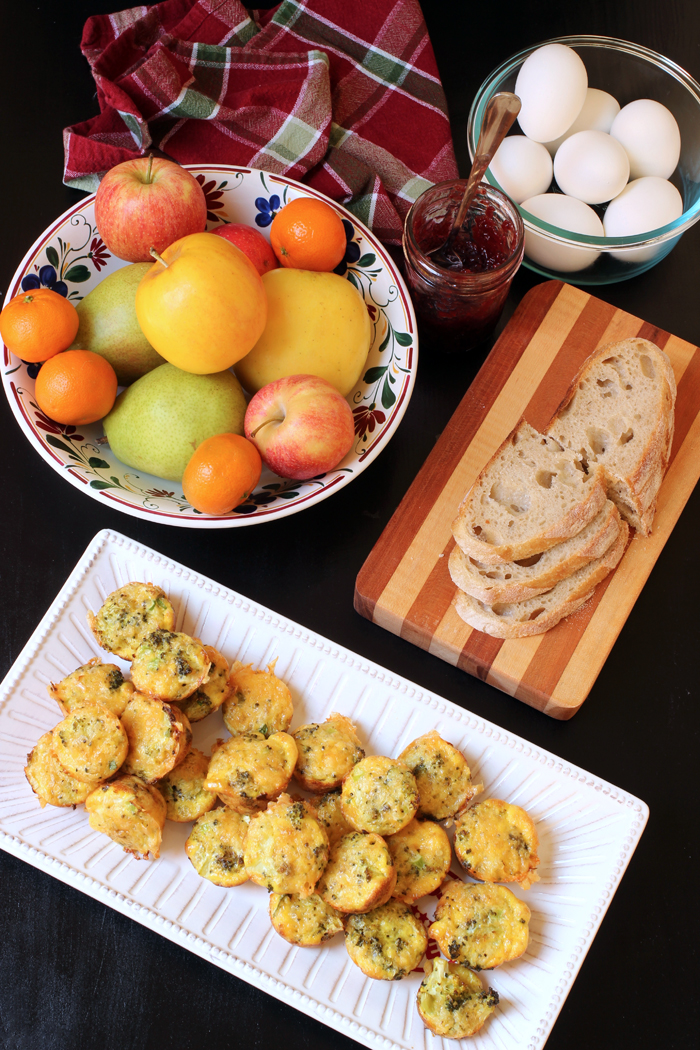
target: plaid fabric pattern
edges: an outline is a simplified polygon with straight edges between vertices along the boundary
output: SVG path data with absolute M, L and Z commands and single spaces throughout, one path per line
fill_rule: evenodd
M 374 0 L 360 5 L 344 0 L 285 0 L 269 11 L 249 11 L 237 0 L 168 0 L 87 20 L 81 45 L 95 79 L 101 115 L 64 130 L 65 183 L 93 191 L 106 169 L 156 147 L 181 163 L 221 163 L 260 168 L 307 182 L 348 207 L 386 243 L 399 245 L 405 212 L 430 183 L 458 177 L 446 103 L 418 0 Z

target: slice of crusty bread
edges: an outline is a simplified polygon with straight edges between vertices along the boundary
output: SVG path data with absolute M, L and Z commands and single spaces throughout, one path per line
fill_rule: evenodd
M 591 562 L 554 586 L 549 592 L 519 602 L 488 605 L 461 591 L 457 592 L 455 608 L 460 617 L 473 627 L 494 637 L 505 638 L 521 637 L 543 633 L 580 607 L 591 595 L 595 587 L 616 567 L 623 555 L 629 534 L 627 523 L 621 520 L 618 538 L 603 557 Z
M 542 553 L 517 561 L 505 562 L 499 565 L 487 565 L 469 557 L 457 545 L 453 548 L 448 561 L 450 574 L 456 586 L 473 597 L 489 605 L 521 601 L 543 593 L 590 562 L 603 556 L 619 536 L 620 516 L 614 504 L 609 499 L 595 518 L 577 534 Z
M 555 440 L 539 433 L 522 420 L 490 460 L 462 502 L 452 528 L 455 541 L 467 555 L 484 564 L 494 564 L 523 559 L 546 550 L 580 532 L 601 510 L 606 500 L 602 474 L 593 463 L 586 474 L 582 468 L 579 454 L 565 449 Z
M 668 464 L 673 437 L 676 390 L 674 375 L 667 355 L 651 342 L 637 337 L 605 345 L 588 358 L 547 428 L 547 433 L 568 449 L 579 453 L 587 469 L 598 464 L 605 473 L 609 498 L 616 503 L 623 517 L 644 536 L 650 534 L 659 488 Z

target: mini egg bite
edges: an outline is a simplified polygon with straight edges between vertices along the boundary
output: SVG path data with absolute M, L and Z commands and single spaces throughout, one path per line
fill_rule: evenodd
M 153 783 L 165 776 L 186 757 L 192 742 L 192 733 L 187 716 L 173 705 L 136 693 L 125 709 L 121 721 L 128 738 L 129 750 L 123 766 L 123 772 L 133 774 L 148 783 Z
M 350 957 L 366 976 L 379 980 L 400 980 L 419 965 L 427 948 L 427 936 L 422 923 L 405 904 L 396 900 L 391 901 L 366 913 L 349 915 L 345 925 L 345 944 Z
M 244 859 L 244 846 L 248 830 L 249 818 L 225 806 L 213 809 L 197 818 L 185 844 L 186 855 L 199 875 L 219 887 L 235 887 L 248 880 Z
M 307 724 L 301 727 L 292 734 L 299 750 L 294 776 L 304 788 L 312 792 L 325 792 L 341 786 L 343 779 L 365 755 L 353 723 L 342 714 L 334 713 L 324 722 Z
M 446 832 L 441 826 L 433 821 L 414 819 L 407 826 L 392 836 L 388 836 L 386 841 L 397 876 L 392 896 L 408 904 L 412 904 L 423 896 L 434 893 L 443 882 L 450 868 L 452 853 L 450 842 Z
M 89 612 L 87 619 L 93 634 L 101 647 L 126 660 L 132 660 L 143 639 L 154 630 L 172 630 L 175 620 L 174 610 L 164 591 L 152 583 L 131 582 L 109 594 L 97 614 Z
M 316 818 L 326 831 L 331 847 L 345 835 L 356 830 L 345 817 L 342 811 L 340 790 L 335 790 L 307 800 L 307 804 L 312 810 Z
M 176 701 L 191 723 L 199 721 L 221 707 L 230 694 L 232 687 L 229 681 L 229 664 L 225 657 L 212 646 L 205 645 L 204 649 L 210 662 L 208 679 L 191 694 L 183 700 Z
M 416 780 L 420 798 L 418 815 L 435 820 L 443 820 L 454 816 L 470 802 L 481 790 L 481 785 L 473 785 L 470 768 L 461 752 L 451 744 L 443 739 L 434 729 L 412 741 L 401 753 L 398 758 L 412 773 Z
M 275 802 L 270 803 L 266 811 L 258 814 L 251 819 L 245 844 L 245 867 L 251 880 L 271 892 L 297 895 L 302 898 L 309 897 L 314 891 L 328 860 L 329 848 L 327 834 L 302 800 L 293 801 L 286 793 Z
M 260 733 L 249 732 L 236 735 L 223 742 L 214 750 L 205 782 L 206 789 L 217 793 L 225 804 L 241 812 L 251 814 L 256 813 L 281 794 L 289 784 L 297 758 L 297 747 L 293 737 L 285 733 L 274 733 L 268 739 Z
M 167 702 L 184 700 L 204 684 L 209 677 L 210 659 L 202 642 L 181 632 L 175 632 L 158 629 L 146 636 L 134 655 L 131 671 L 132 681 L 137 691 L 153 698 Z
M 177 822 L 187 822 L 192 821 L 214 808 L 218 800 L 216 794 L 207 790 L 204 786 L 210 759 L 200 750 L 191 748 L 185 758 L 160 780 L 155 785 L 165 800 L 167 811 L 167 819 Z
M 52 730 L 52 750 L 59 763 L 71 776 L 95 785 L 113 775 L 124 764 L 129 747 L 127 734 L 118 717 L 101 705 L 86 703 L 70 714 Z
M 95 788 L 95 784 L 82 781 L 71 775 L 63 768 L 53 752 L 52 732 L 50 731 L 41 736 L 27 758 L 27 764 L 24 769 L 25 775 L 42 808 L 47 804 L 58 807 L 73 807 L 84 802 L 88 796 Z
M 51 683 L 47 691 L 57 703 L 64 715 L 68 715 L 77 707 L 86 703 L 99 703 L 119 718 L 135 691 L 132 683 L 124 678 L 120 669 L 116 664 L 103 662 L 96 656 L 57 683 Z
M 416 814 L 419 804 L 418 787 L 412 773 L 401 761 L 381 756 L 369 756 L 358 762 L 344 780 L 341 793 L 341 806 L 343 814 L 355 829 L 385 835 L 394 834 L 407 824 Z
M 291 693 L 287 685 L 273 673 L 277 660 L 270 662 L 266 670 L 253 668 L 252 664 L 245 665 L 236 660 L 232 665 L 229 680 L 231 691 L 223 706 L 224 723 L 232 734 L 258 732 L 266 736 L 276 732 L 287 732 L 293 716 L 293 705 Z
M 536 870 L 539 864 L 537 831 L 532 820 L 525 810 L 518 806 L 498 799 L 484 799 L 462 814 L 455 823 L 455 852 L 461 864 L 471 876 L 486 882 L 516 882 L 526 889 L 534 882 L 540 880 Z
M 342 916 L 316 893 L 304 898 L 294 894 L 271 893 L 269 900 L 269 913 L 272 924 L 277 933 L 290 943 L 302 947 L 318 946 L 343 931 Z
M 425 975 L 417 994 L 417 1006 L 418 1012 L 426 1027 L 439 1036 L 452 1039 L 468 1038 L 481 1029 L 499 1003 L 499 994 L 492 989 L 485 990 L 479 977 L 466 966 L 439 958 L 431 962 L 425 962 Z
M 387 844 L 381 836 L 373 833 L 351 832 L 332 847 L 328 863 L 317 885 L 317 891 L 324 901 L 338 911 L 345 913 L 355 913 L 366 912 L 389 901 L 396 883 L 396 873 Z
M 85 806 L 89 816 L 89 824 L 94 830 L 104 833 L 130 854 L 147 859 L 149 854 L 156 860 L 159 855 L 163 829 L 166 818 L 166 803 L 156 789 L 132 775 L 122 775 L 107 783 L 99 786 L 86 798 Z
M 521 956 L 528 947 L 530 908 L 503 885 L 465 883 L 454 881 L 447 886 L 435 910 L 435 920 L 429 928 L 429 934 L 438 944 L 442 953 L 452 961 L 461 963 L 477 971 L 496 967 Z

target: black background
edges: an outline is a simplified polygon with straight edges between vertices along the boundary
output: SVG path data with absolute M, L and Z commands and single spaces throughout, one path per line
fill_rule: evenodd
M 586 703 L 570 723 L 552 720 L 358 617 L 351 606 L 355 576 L 483 360 L 485 350 L 457 362 L 423 351 L 414 395 L 397 434 L 378 460 L 344 490 L 300 515 L 252 527 L 204 532 L 152 524 L 123 515 L 81 494 L 44 463 L 23 437 L 4 399 L 0 405 L 0 677 L 7 671 L 92 537 L 102 527 L 114 528 L 222 583 L 644 799 L 651 807 L 650 822 L 548 1040 L 548 1050 L 584 1047 L 686 1048 L 697 1041 L 697 870 L 698 638 L 697 628 L 699 493 L 693 494 Z M 0 1046 L 9 1050 L 227 1048 L 243 1043 L 257 1050 L 283 1039 L 290 1050 L 352 1046 L 356 1044 L 6 853 L 0 851 Z M 0 15 L 2 128 L 0 289 L 4 293 L 23 254 L 47 225 L 82 195 L 62 186 L 62 128 L 97 112 L 93 83 L 78 46 L 86 17 L 120 7 L 113 0 L 7 1 Z M 467 173 L 466 122 L 471 101 L 480 83 L 504 58 L 532 43 L 562 34 L 597 33 L 629 39 L 662 52 L 700 79 L 700 7 L 695 0 L 597 0 L 583 4 L 539 0 L 536 4 L 425 1 L 423 6 L 450 108 L 460 170 Z M 694 228 L 664 262 L 637 279 L 600 288 L 599 297 L 693 343 L 700 343 L 700 228 Z M 503 323 L 537 277 L 523 269 L 516 278 Z

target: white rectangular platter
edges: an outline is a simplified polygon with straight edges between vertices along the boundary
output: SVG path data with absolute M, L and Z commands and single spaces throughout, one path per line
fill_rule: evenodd
M 39 737 L 61 719 L 46 687 L 96 655 L 112 660 L 98 648 L 86 625 L 87 610 L 97 610 L 108 593 L 134 579 L 162 585 L 177 610 L 177 627 L 236 658 L 262 666 L 277 658 L 276 673 L 290 685 L 296 709 L 292 729 L 338 711 L 352 718 L 368 752 L 395 756 L 415 737 L 433 728 L 465 753 L 476 781 L 484 781 L 484 797 L 500 797 L 525 807 L 536 822 L 540 839 L 541 880 L 528 891 L 516 890 L 532 909 L 530 945 L 524 957 L 482 976 L 500 995 L 500 1005 L 485 1027 L 468 1044 L 479 1050 L 539 1050 L 544 1044 L 645 826 L 649 810 L 642 801 L 398 676 L 114 531 L 98 532 L 0 687 L 0 847 L 368 1047 L 434 1050 L 437 1043 L 449 1050 L 456 1043 L 429 1035 L 418 1016 L 414 1001 L 421 977 L 417 972 L 400 982 L 373 981 L 350 961 L 340 936 L 318 949 L 293 947 L 271 929 L 265 891 L 248 883 L 234 889 L 222 889 L 197 876 L 183 849 L 191 825 L 167 824 L 159 861 L 136 861 L 105 836 L 91 830 L 84 809 L 40 808 L 22 772 L 27 756 Z M 194 725 L 195 745 L 208 752 L 217 736 L 227 735 L 219 712 Z M 430 919 L 436 899 L 426 898 Z

